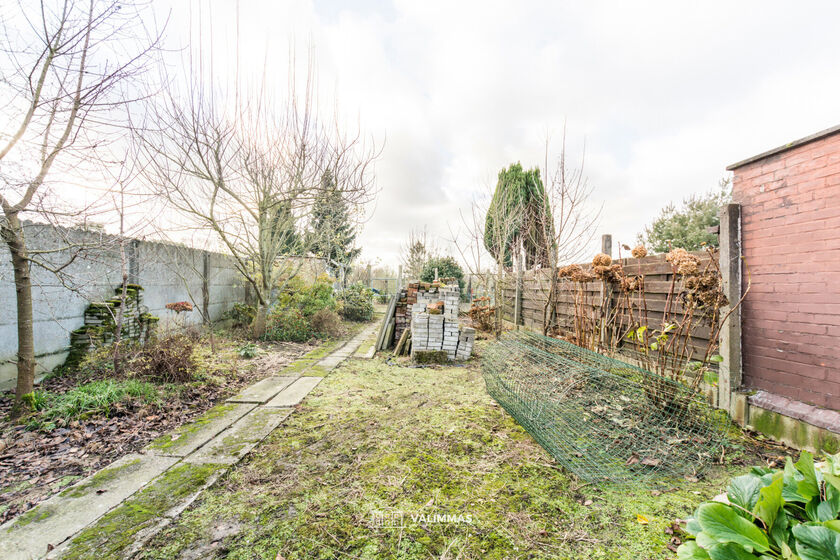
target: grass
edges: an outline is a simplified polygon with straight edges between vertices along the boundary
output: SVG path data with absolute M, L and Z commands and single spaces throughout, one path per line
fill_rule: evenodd
M 39 412 L 30 422 L 34 427 L 48 429 L 58 421 L 68 422 L 96 415 L 109 416 L 116 405 L 132 400 L 136 400 L 149 404 L 160 404 L 161 400 L 160 387 L 152 383 L 136 380 L 98 380 L 80 385 L 62 394 L 54 394 L 40 390 L 36 399 Z
M 286 422 L 222 483 L 206 492 L 200 500 L 145 546 L 139 558 L 158 560 L 189 557 L 238 559 L 355 558 L 465 558 L 659 559 L 675 557 L 665 548 L 670 537 L 665 531 L 675 518 L 688 516 L 700 502 L 717 494 L 740 467 L 713 467 L 699 483 L 677 480 L 651 487 L 601 487 L 581 482 L 562 470 L 545 451 L 488 396 L 474 359 L 468 367 L 411 368 L 375 360 L 350 360 L 329 375 Z M 384 515 L 401 515 L 400 529 L 378 526 Z M 450 522 L 435 522 L 435 516 L 450 516 Z

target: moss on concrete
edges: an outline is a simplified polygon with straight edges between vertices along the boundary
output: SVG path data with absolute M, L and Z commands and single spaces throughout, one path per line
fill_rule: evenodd
M 168 450 L 172 451 L 190 442 L 192 437 L 208 424 L 236 408 L 237 404 L 220 404 L 210 409 L 196 419 L 189 423 L 181 426 L 172 432 L 163 435 L 152 441 L 149 445 L 150 448 L 160 450 Z
M 41 504 L 21 515 L 16 519 L 12 526 L 12 529 L 20 528 L 30 524 L 30 523 L 42 521 L 52 516 L 55 512 L 53 508 L 46 504 Z
M 141 463 L 140 459 L 134 459 L 123 464 L 115 466 L 106 467 L 81 484 L 68 488 L 60 493 L 61 497 L 77 498 L 85 496 L 92 490 L 103 486 L 116 480 L 122 476 L 135 470 L 139 467 Z
M 195 464 L 184 463 L 171 469 L 156 479 L 145 489 L 104 516 L 92 526 L 85 529 L 73 540 L 62 558 L 68 560 L 119 558 L 122 552 L 134 542 L 134 537 L 142 530 L 147 528 L 163 517 L 166 512 L 180 504 L 205 485 L 213 474 L 226 467 L 212 464 Z
M 719 493 L 729 476 L 745 467 L 714 467 L 699 484 L 676 479 L 658 487 L 610 488 L 584 484 L 565 473 L 535 441 L 487 396 L 477 365 L 436 369 L 393 366 L 377 359 L 347 361 L 322 382 L 297 411 L 232 474 L 225 485 L 209 491 L 145 547 L 140 557 L 149 560 L 175 559 L 198 550 L 225 550 L 224 557 L 231 560 L 259 558 L 404 558 L 459 557 L 464 559 L 545 558 L 632 560 L 674 557 L 665 547 L 670 537 L 664 531 L 676 517 L 687 517 L 700 502 Z M 403 530 L 371 526 L 374 513 L 404 511 Z M 413 521 L 410 516 L 420 514 L 471 515 L 471 522 L 440 524 Z M 240 524 L 237 535 L 214 545 L 208 536 L 218 524 Z M 639 514 L 651 520 L 644 526 L 636 521 Z

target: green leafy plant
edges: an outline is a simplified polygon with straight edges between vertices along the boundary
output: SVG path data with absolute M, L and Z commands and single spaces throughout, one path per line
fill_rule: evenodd
M 266 332 L 264 336 L 264 340 L 292 342 L 304 342 L 310 339 L 313 335 L 310 322 L 299 309 L 292 307 L 284 307 L 278 304 L 273 307 L 267 319 L 267 323 Z
M 298 277 L 285 281 L 277 296 L 275 307 L 294 308 L 300 311 L 304 317 L 309 318 L 319 311 L 326 309 L 334 311 L 337 307 L 337 303 L 333 293 L 332 279 L 325 275 L 321 275 L 314 282 L 308 283 Z
M 253 343 L 247 343 L 239 347 L 237 351 L 240 357 L 242 357 L 246 359 L 250 359 L 256 357 L 260 349 Z
M 740 560 L 744 559 L 819 560 L 840 560 L 840 454 L 827 457 L 825 462 L 816 466 L 810 453 L 804 450 L 795 464 L 789 457 L 783 470 L 756 467 L 748 474 L 732 479 L 724 499 L 702 503 L 686 525 L 686 531 L 695 538 L 682 544 L 677 551 L 680 560 Z
M 339 293 L 337 297 L 340 303 L 340 308 L 339 313 L 347 319 L 354 321 L 371 321 L 373 314 L 373 291 L 361 283 L 357 283 L 349 286 Z

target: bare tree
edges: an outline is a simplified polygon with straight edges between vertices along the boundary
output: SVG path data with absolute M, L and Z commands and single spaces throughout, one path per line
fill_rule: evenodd
M 548 335 L 557 325 L 557 306 L 559 295 L 559 280 L 557 269 L 562 265 L 574 263 L 585 255 L 594 237 L 599 219 L 601 208 L 591 204 L 590 199 L 592 188 L 583 172 L 585 160 L 585 155 L 581 157 L 580 167 L 568 169 L 566 154 L 566 133 L 564 127 L 559 154 L 553 167 L 550 162 L 550 141 L 546 138 L 545 147 L 545 155 L 542 173 L 544 180 L 546 203 L 540 207 L 542 211 L 538 213 L 537 219 L 545 239 L 549 240 L 547 279 L 536 272 L 534 276 L 538 283 L 539 289 L 546 295 L 543 314 L 543 334 Z
M 261 90 L 249 95 L 238 90 L 238 95 L 232 99 L 194 82 L 186 96 L 171 94 L 164 105 L 152 107 L 147 113 L 147 120 L 136 134 L 149 162 L 147 178 L 164 200 L 195 227 L 203 229 L 232 256 L 239 271 L 254 290 L 258 306 L 253 328 L 255 337 L 264 334 L 273 291 L 295 274 L 308 250 L 304 230 L 314 203 L 319 195 L 324 174 L 330 174 L 340 201 L 351 207 L 359 207 L 371 200 L 375 193 L 372 167 L 378 153 L 358 131 L 350 135 L 335 122 L 322 121 L 314 101 L 314 66 L 309 58 L 302 95 L 298 91 L 293 60 L 290 72 L 289 94 L 284 105 L 276 107 Z
M 3 213 L 0 223 L 0 235 L 11 253 L 17 297 L 18 350 L 16 398 L 19 405 L 23 396 L 33 391 L 35 363 L 34 354 L 31 264 L 59 273 L 70 263 L 50 263 L 28 248 L 22 217 L 28 213 L 42 214 L 50 212 L 49 180 L 59 164 L 69 174 L 98 159 L 97 148 L 114 140 L 111 124 L 117 111 L 138 94 L 130 85 L 144 69 L 158 39 L 145 33 L 137 6 L 116 0 L 79 2 L 69 0 L 50 2 L 44 0 L 33 10 L 33 3 L 21 4 L 19 14 L 5 13 L 2 79 L 0 86 L 9 100 L 0 109 L 0 203 Z M 149 38 L 142 45 L 137 42 L 139 36 Z
M 401 249 L 400 259 L 403 266 L 404 272 L 408 278 L 416 280 L 419 279 L 425 264 L 428 260 L 436 256 L 438 251 L 434 245 L 429 241 L 426 227 L 424 226 L 422 230 L 411 229 L 410 233 L 405 245 Z

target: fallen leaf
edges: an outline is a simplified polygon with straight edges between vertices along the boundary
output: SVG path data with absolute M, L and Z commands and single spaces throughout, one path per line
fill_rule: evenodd
M 655 458 L 647 457 L 641 461 L 641 465 L 652 467 L 656 467 L 660 465 L 661 464 L 661 460 Z
M 633 453 L 627 460 L 625 464 L 626 465 L 628 466 L 633 465 L 639 463 L 639 456 L 635 453 Z
M 649 519 L 645 516 L 640 514 L 637 514 L 637 523 L 641 524 L 646 525 L 649 523 Z
M 589 499 L 582 504 L 585 506 L 589 506 L 593 504 L 593 500 Z

